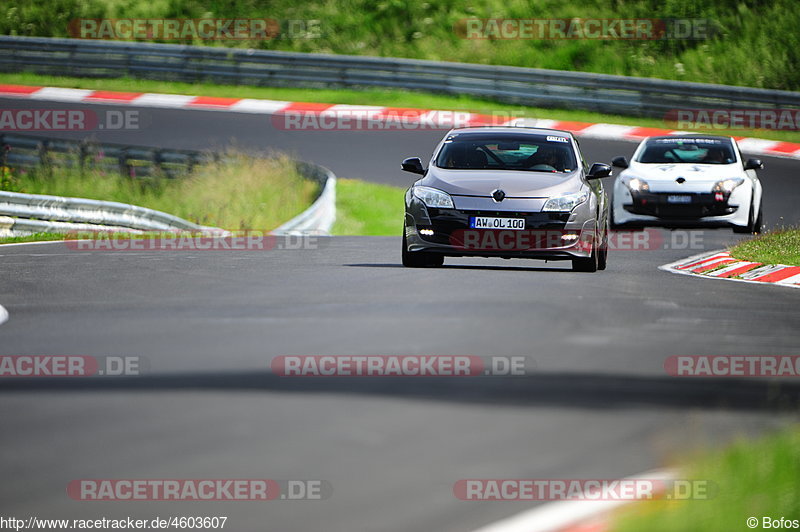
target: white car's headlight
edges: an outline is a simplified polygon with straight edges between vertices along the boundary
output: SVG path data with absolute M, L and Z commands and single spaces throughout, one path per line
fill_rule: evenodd
M 573 209 L 587 200 L 589 195 L 587 191 L 553 197 L 549 198 L 545 203 L 542 210 L 544 212 L 557 212 L 572 211 Z
M 416 186 L 412 189 L 415 197 L 421 200 L 427 207 L 440 208 L 454 208 L 454 204 L 450 195 L 443 191 L 434 188 L 423 186 Z
M 645 181 L 639 178 L 634 177 L 634 178 L 627 179 L 625 183 L 630 190 L 636 192 L 649 192 L 649 184 Z
M 729 193 L 744 182 L 744 179 L 740 178 L 731 178 L 716 182 L 712 190 L 714 192 L 724 192 Z

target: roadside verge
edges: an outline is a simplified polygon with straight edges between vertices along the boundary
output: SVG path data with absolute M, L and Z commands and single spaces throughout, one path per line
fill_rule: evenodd
M 584 497 L 579 497 L 574 500 L 567 500 L 545 504 L 488 525 L 472 532 L 606 532 L 609 528 L 611 513 L 624 506 L 642 501 L 630 500 L 588 500 Z M 620 481 L 632 481 L 645 480 L 665 483 L 675 478 L 675 472 L 670 470 L 656 470 L 623 479 Z
M 770 284 L 787 287 L 800 288 L 800 267 L 777 264 L 765 264 L 758 262 L 745 261 L 732 257 L 727 250 L 718 250 L 696 255 L 671 263 L 660 266 L 659 269 L 677 274 L 696 276 L 701 278 L 725 280 L 758 284 Z

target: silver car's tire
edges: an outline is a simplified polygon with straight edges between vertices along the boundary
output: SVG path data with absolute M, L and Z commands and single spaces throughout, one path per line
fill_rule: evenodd
M 605 270 L 607 266 L 608 252 L 608 234 L 609 230 L 607 227 L 606 231 L 606 235 L 598 253 L 598 270 Z
M 595 238 L 591 254 L 589 258 L 582 258 L 572 259 L 573 271 L 593 273 L 598 271 L 600 264 L 600 255 L 597 243 L 598 238 Z
M 427 267 L 438 267 L 443 265 L 444 261 L 444 256 L 439 254 L 426 252 L 408 252 L 406 236 L 404 231 L 402 242 L 402 263 L 404 267 L 420 268 Z

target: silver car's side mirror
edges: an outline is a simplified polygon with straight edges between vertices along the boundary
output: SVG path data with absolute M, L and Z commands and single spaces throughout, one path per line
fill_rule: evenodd
M 413 158 L 408 158 L 403 161 L 401 166 L 402 170 L 421 175 L 425 175 L 425 170 L 422 165 L 420 158 L 416 157 L 411 157 Z
M 588 179 L 597 179 L 607 177 L 612 175 L 612 170 L 610 166 L 606 164 L 602 163 L 594 163 L 591 167 L 589 172 L 586 177 Z

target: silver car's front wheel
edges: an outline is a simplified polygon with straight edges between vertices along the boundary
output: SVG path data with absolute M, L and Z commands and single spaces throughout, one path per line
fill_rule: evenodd
M 573 270 L 580 272 L 587 272 L 591 273 L 596 272 L 600 269 L 600 252 L 598 244 L 599 237 L 595 233 L 595 238 L 593 239 L 592 250 L 590 256 L 591 257 L 572 259 Z
M 408 251 L 407 239 L 404 231 L 402 241 L 402 264 L 406 267 L 414 267 L 418 268 L 425 267 L 438 267 L 443 265 L 444 261 L 444 256 L 440 254 L 420 251 L 412 252 Z

